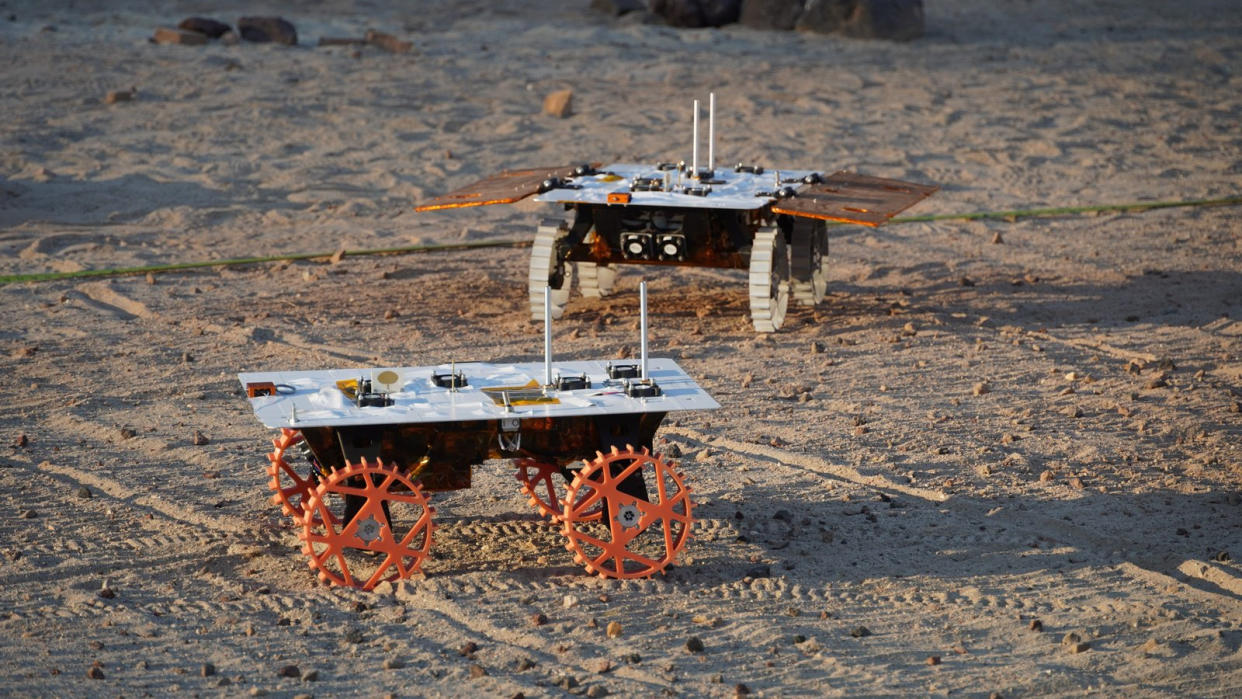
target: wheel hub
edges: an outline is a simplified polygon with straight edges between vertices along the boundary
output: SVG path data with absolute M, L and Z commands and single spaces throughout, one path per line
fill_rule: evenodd
M 641 512 L 635 504 L 619 505 L 616 519 L 617 523 L 626 529 L 633 528 L 638 528 L 641 518 Z
M 355 534 L 364 544 L 369 545 L 373 542 L 379 540 L 381 537 L 382 524 L 372 515 L 365 520 L 359 522 Z

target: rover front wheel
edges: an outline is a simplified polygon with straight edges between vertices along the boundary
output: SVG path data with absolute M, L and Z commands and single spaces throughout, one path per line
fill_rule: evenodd
M 821 220 L 796 217 L 794 223 L 791 238 L 791 258 L 792 296 L 800 305 L 815 306 L 825 298 L 827 289 L 828 245 L 827 225 Z
M 561 241 L 569 232 L 563 221 L 550 219 L 544 221 L 539 225 L 531 250 L 529 274 L 529 303 L 532 320 L 539 322 L 544 321 L 545 287 L 550 288 L 552 319 L 559 319 L 563 314 L 565 306 L 569 299 L 574 267 L 560 258 L 558 250 Z
M 749 296 L 751 317 L 755 330 L 759 332 L 773 332 L 780 328 L 785 317 L 790 294 L 790 278 L 789 255 L 783 233 L 776 226 L 763 226 L 756 232 L 749 261 Z

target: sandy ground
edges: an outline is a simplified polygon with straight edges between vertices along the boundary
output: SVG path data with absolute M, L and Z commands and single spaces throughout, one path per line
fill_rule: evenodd
M 299 551 L 293 528 L 268 501 L 263 469 L 271 435 L 256 422 L 234 376 L 245 370 L 539 359 L 541 330 L 525 318 L 525 250 L 362 258 L 0 286 L 0 372 L 0 693 L 30 695 L 588 695 L 784 695 L 1235 695 L 1242 689 L 1242 413 L 1242 228 L 1236 206 L 997 222 L 910 224 L 834 231 L 831 297 L 816 310 L 794 309 L 781 333 L 759 338 L 748 327 L 743 276 L 734 272 L 650 270 L 655 347 L 678 361 L 724 405 L 717 413 L 670 416 L 658 446 L 680 452 L 702 519 L 680 565 L 659 580 L 614 583 L 585 576 L 518 492 L 507 463 L 478 466 L 473 489 L 434 496 L 441 528 L 425 576 L 386 596 L 318 586 Z M 928 2 L 928 37 L 903 46 L 738 29 L 682 32 L 515 0 L 503 2 L 316 3 L 285 11 L 307 46 L 151 46 L 152 28 L 198 13 L 233 21 L 248 4 L 110 2 L 111 10 L 58 9 L 47 3 L 0 1 L 0 273 L 63 271 L 327 250 L 530 237 L 543 205 L 415 215 L 413 204 L 502 168 L 592 160 L 689 158 L 689 100 L 717 91 L 721 159 L 779 167 L 842 168 L 942 185 L 918 214 L 1238 195 L 1242 185 L 1242 15 L 1233 2 Z M 566 358 L 614 357 L 636 345 L 636 271 L 604 302 L 575 298 L 556 335 Z M 319 36 L 359 35 L 370 26 L 412 39 L 411 55 L 312 47 Z M 539 114 L 543 94 L 572 87 L 577 114 L 563 121 Z M 135 87 L 133 102 L 103 105 L 107 91 Z

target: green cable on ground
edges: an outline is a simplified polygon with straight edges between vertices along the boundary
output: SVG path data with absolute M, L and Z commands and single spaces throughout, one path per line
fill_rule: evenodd
M 1091 213 L 1137 211 L 1186 207 L 1202 207 L 1242 205 L 1242 195 L 1224 198 L 1171 201 L 1141 202 L 1104 205 L 1040 208 L 1003 211 L 929 215 L 892 218 L 891 224 L 956 220 L 983 220 L 987 219 L 1014 220 L 1021 218 L 1051 217 Z M 175 271 L 202 268 L 330 258 L 343 252 L 332 251 L 240 258 L 136 267 L 6 275 L 0 275 L 0 285 L 70 279 L 132 275 Z M 343 251 L 344 257 L 424 253 L 457 250 L 508 247 L 528 247 L 532 241 L 499 240 L 468 243 L 411 246 Z

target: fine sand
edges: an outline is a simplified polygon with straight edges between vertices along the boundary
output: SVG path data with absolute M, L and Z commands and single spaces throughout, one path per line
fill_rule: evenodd
M 671 415 L 657 438 L 695 488 L 696 536 L 669 575 L 641 582 L 588 577 L 520 494 L 507 462 L 477 466 L 472 489 L 434 495 L 439 527 L 426 575 L 379 594 L 322 587 L 307 566 L 291 523 L 269 502 L 265 469 L 272 434 L 257 422 L 235 379 L 238 371 L 426 364 L 467 360 L 538 361 L 542 330 L 526 315 L 526 248 L 293 262 L 0 286 L 0 695 L 225 695 L 698 696 L 767 695 L 1235 695 L 1242 690 L 1242 211 L 1238 206 L 833 229 L 830 297 L 817 309 L 794 307 L 780 333 L 759 337 L 750 329 L 743 272 L 649 268 L 654 350 L 681 363 L 724 407 L 715 412 Z M 537 221 L 560 212 L 541 204 L 416 214 L 413 205 L 501 169 L 589 161 L 689 159 L 691 99 L 717 92 L 718 157 L 776 168 L 842 169 L 941 185 L 919 214 L 1231 197 L 1242 193 L 1242 14 L 1231 0 L 1115 2 L 928 0 L 926 37 L 906 45 L 741 29 L 683 31 L 594 15 L 585 2 L 327 2 L 287 4 L 303 45 L 164 46 L 147 43 L 155 28 L 198 13 L 233 22 L 251 3 L 115 2 L 100 10 L 0 1 L 0 274 L 126 267 L 253 256 L 531 238 Z M 615 297 L 572 300 L 554 341 L 565 359 L 614 358 L 637 350 L 637 271 L 629 269 Z M 370 27 L 413 41 L 411 53 L 314 45 L 321 36 L 360 36 Z M 540 114 L 544 94 L 570 87 L 575 114 L 563 120 Z M 105 104 L 108 91 L 133 89 L 132 100 Z

